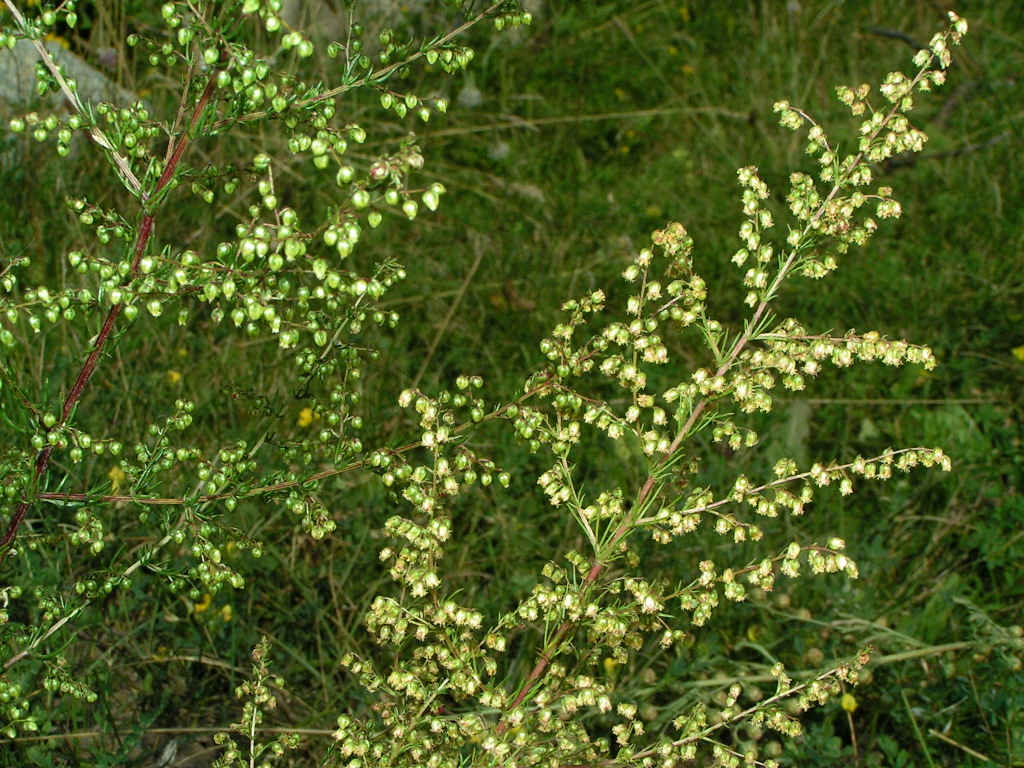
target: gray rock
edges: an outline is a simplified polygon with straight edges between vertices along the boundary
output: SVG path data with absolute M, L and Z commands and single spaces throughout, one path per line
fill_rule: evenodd
M 6 117 L 29 109 L 40 109 L 54 111 L 64 111 L 68 106 L 64 95 L 59 93 L 40 99 L 36 88 L 35 65 L 42 58 L 32 42 L 20 39 L 12 49 L 0 49 L 0 114 Z M 138 99 L 131 91 L 116 84 L 102 72 L 51 40 L 43 44 L 57 63 L 65 68 L 67 76 L 77 81 L 77 93 L 82 102 L 96 104 L 103 100 L 119 106 L 125 106 Z

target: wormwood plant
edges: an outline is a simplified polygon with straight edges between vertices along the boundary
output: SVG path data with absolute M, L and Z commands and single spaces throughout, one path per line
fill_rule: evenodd
M 915 57 L 916 74 L 890 73 L 873 100 L 868 86 L 837 88 L 838 97 L 863 120 L 856 148 L 842 150 L 807 113 L 783 101 L 775 106 L 785 128 L 805 131 L 817 172 L 791 174 L 786 235 L 778 235 L 768 189 L 753 167 L 739 170 L 744 219 L 734 263 L 742 270 L 749 316 L 734 329 L 715 318 L 704 280 L 694 271 L 692 239 L 678 222 L 657 231 L 622 274 L 629 293 L 621 303 L 599 291 L 564 305 L 565 318 L 539 346 L 548 363 L 525 380 L 523 394 L 510 403 L 486 403 L 478 376 L 459 376 L 451 392 L 404 391 L 398 403 L 411 411 L 421 433 L 405 446 L 364 447 L 360 377 L 376 354 L 369 329 L 394 326 L 398 319 L 380 300 L 406 274 L 400 263 L 360 258 L 360 236 L 395 211 L 410 219 L 439 205 L 442 185 L 417 186 L 424 155 L 411 137 L 374 146 L 347 111 L 349 95 L 368 88 L 399 120 L 446 111 L 443 98 L 410 93 L 404 84 L 416 65 L 455 73 L 470 63 L 473 51 L 456 40 L 486 19 L 501 29 L 531 21 L 518 4 L 446 1 L 454 19 L 442 33 L 420 40 L 408 29 L 378 29 L 349 2 L 346 39 L 327 44 L 339 85 L 307 81 L 303 62 L 316 52 L 316 41 L 283 23 L 278 0 L 196 0 L 162 5 L 163 26 L 128 39 L 156 67 L 167 67 L 182 83 L 179 109 L 161 122 L 145 103 L 84 105 L 60 65 L 40 45 L 39 92 L 60 91 L 72 107 L 68 117 L 30 113 L 9 123 L 67 156 L 77 135 L 99 148 L 128 197 L 122 209 L 71 196 L 67 207 L 96 240 L 65 255 L 72 272 L 62 283 L 22 287 L 29 258 L 4 254 L 0 378 L 6 438 L 0 465 L 7 527 L 2 537 L 3 726 L 8 737 L 37 728 L 43 702 L 96 696 L 59 649 L 62 634 L 92 605 L 140 580 L 192 598 L 246 584 L 224 555 L 233 548 L 261 555 L 263 545 L 241 527 L 246 509 L 286 508 L 313 540 L 335 531 L 330 481 L 349 472 L 373 472 L 401 505 L 383 527 L 391 543 L 379 552 L 396 588 L 377 597 L 364 620 L 375 645 L 339 660 L 372 696 L 372 710 L 341 712 L 323 765 L 570 765 L 775 764 L 773 757 L 740 747 L 734 731 L 741 722 L 795 736 L 800 724 L 782 704 L 794 699 L 803 710 L 856 683 L 867 651 L 798 683 L 775 665 L 776 691 L 760 701 L 735 683 L 715 707 L 699 704 L 666 718 L 647 717 L 606 671 L 658 645 L 670 650 L 709 621 L 719 606 L 803 573 L 857 575 L 856 566 L 836 536 L 749 556 L 768 521 L 804 512 L 825 485 L 853 494 L 857 484 L 921 465 L 951 467 L 941 449 L 914 447 L 803 468 L 784 458 L 767 478 L 740 474 L 724 489 L 701 482 L 707 441 L 738 450 L 758 447 L 756 414 L 771 411 L 777 386 L 797 392 L 827 364 L 845 368 L 858 361 L 935 366 L 930 349 L 872 333 L 816 333 L 774 309 L 784 282 L 828 277 L 851 247 L 865 245 L 881 219 L 901 215 L 888 187 L 873 187 L 873 166 L 896 154 L 920 150 L 926 138 L 907 118 L 916 92 L 940 84 L 967 24 L 957 17 Z M 118 426 L 89 427 L 89 392 L 115 347 L 171 318 L 184 327 L 200 318 L 251 339 L 274 338 L 291 391 L 260 392 L 254 376 L 240 372 L 236 391 L 251 407 L 244 437 L 199 432 L 193 403 L 181 398 L 127 448 Z M 558 521 L 572 520 L 586 545 L 548 563 L 532 592 L 502 615 L 485 616 L 445 580 L 444 557 L 467 486 L 509 485 L 511 477 L 475 446 L 487 423 L 508 424 L 526 449 L 550 462 L 538 481 Z M 187 194 L 208 203 L 233 201 L 242 213 L 232 236 L 194 250 L 159 240 L 156 222 Z M 247 702 L 220 764 L 251 764 L 262 754 L 281 755 L 293 739 L 261 744 L 261 711 L 275 703 L 264 642 L 254 651 L 254 679 L 238 690 Z M 578 467 L 588 460 L 581 440 L 589 433 L 623 443 L 645 468 L 638 487 L 583 487 Z M 671 583 L 649 566 L 646 554 L 706 527 L 732 543 L 725 558 L 700 557 L 685 582 Z M 80 368 L 59 399 L 30 370 L 35 342 L 58 327 L 81 352 Z M 271 155 L 272 144 L 229 165 L 190 167 L 191 146 L 223 141 L 258 124 L 264 137 L 281 134 L 288 151 Z M 58 22 L 75 26 L 74 3 L 43 7 L 33 19 L 5 0 L 13 22 L 1 41 L 38 40 Z M 322 187 L 330 202 L 324 214 L 289 207 L 280 177 L 295 170 Z M 33 583 L 34 563 L 71 548 L 66 583 Z M 290 405 L 301 405 L 316 428 L 311 439 L 286 418 Z M 703 349 L 701 367 L 674 365 L 683 343 Z M 141 545 L 110 546 L 127 529 Z M 99 473 L 107 456 L 117 459 L 117 473 Z

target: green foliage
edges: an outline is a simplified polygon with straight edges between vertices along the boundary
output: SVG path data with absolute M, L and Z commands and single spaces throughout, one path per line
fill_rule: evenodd
M 281 689 L 284 684 L 283 679 L 271 676 L 269 672 L 269 658 L 270 646 L 267 638 L 262 638 L 252 653 L 253 666 L 251 679 L 239 686 L 235 695 L 240 699 L 245 699 L 242 718 L 231 726 L 242 737 L 243 745 L 241 749 L 224 733 L 217 734 L 214 741 L 225 748 L 222 754 L 214 763 L 214 768 L 229 768 L 236 765 L 240 767 L 257 764 L 269 766 L 284 757 L 286 751 L 296 747 L 300 738 L 295 734 L 286 734 L 268 743 L 259 742 L 265 709 L 273 709 L 276 705 L 276 695 L 272 688 Z M 270 756 L 261 760 L 267 752 Z
M 352 4 L 340 39 L 331 43 L 292 28 L 275 1 L 168 2 L 128 40 L 141 73 L 148 64 L 181 91 L 127 106 L 81 104 L 58 62 L 44 52 L 39 93 L 60 91 L 74 107 L 67 117 L 30 112 L 9 124 L 66 157 L 88 141 L 107 161 L 106 188 L 67 197 L 74 244 L 62 254 L 70 270 L 20 256 L 5 264 L 0 397 L 8 433 L 1 468 L 8 528 L 3 538 L 5 672 L 8 736 L 60 728 L 61 713 L 86 711 L 76 701 L 115 707 L 68 630 L 85 617 L 145 608 L 126 622 L 143 636 L 196 635 L 191 646 L 233 647 L 256 639 L 236 636 L 230 620 L 237 597 L 306 561 L 310 576 L 295 595 L 262 587 L 251 615 L 315 626 L 318 636 L 344 636 L 308 666 L 335 741 L 315 758 L 327 765 L 649 764 L 697 759 L 713 765 L 775 764 L 778 749 L 758 746 L 752 732 L 800 733 L 798 714 L 859 682 L 866 652 L 822 668 L 824 654 L 808 642 L 805 669 L 790 672 L 762 646 L 757 677 L 711 666 L 705 678 L 689 674 L 709 647 L 720 660 L 736 647 L 713 634 L 710 623 L 802 574 L 859 574 L 842 537 L 829 530 L 766 547 L 766 530 L 790 526 L 817 498 L 841 499 L 919 465 L 951 468 L 940 448 L 888 449 L 800 465 L 790 456 L 807 452 L 807 414 L 794 409 L 786 450 L 764 437 L 763 416 L 777 407 L 778 385 L 795 394 L 825 370 L 878 361 L 922 374 L 935 366 L 933 351 L 877 333 L 822 333 L 773 310 L 784 290 L 819 299 L 817 281 L 901 210 L 887 185 L 875 186 L 876 166 L 923 147 L 924 135 L 905 117 L 918 93 L 940 83 L 966 25 L 958 19 L 915 58 L 915 75 L 889 74 L 875 100 L 866 86 L 838 88 L 839 101 L 864 120 L 852 145 L 832 141 L 804 108 L 776 104 L 783 125 L 799 132 L 815 170 L 792 172 L 784 206 L 774 201 L 755 167 L 741 168 L 740 293 L 695 272 L 694 241 L 681 224 L 663 226 L 631 257 L 618 286 L 563 303 L 561 320 L 539 345 L 546 362 L 519 382 L 519 393 L 485 398 L 482 377 L 454 370 L 450 385 L 426 386 L 419 373 L 398 396 L 401 414 L 387 404 L 385 362 L 398 346 L 397 294 L 409 277 L 423 219 L 438 208 L 448 185 L 428 176 L 427 154 L 411 131 L 449 109 L 440 78 L 460 74 L 474 60 L 473 27 L 488 21 L 504 32 L 532 21 L 516 3 L 447 3 L 423 25 L 384 26 Z M 488 590 L 463 566 L 485 546 L 512 560 L 494 516 L 506 487 L 519 499 L 532 495 L 535 476 L 548 509 L 506 524 L 563 538 L 515 571 L 513 591 Z M 250 680 L 235 687 L 246 703 L 217 764 L 251 764 L 266 751 L 281 758 L 297 741 L 261 733 L 264 715 L 288 698 L 268 669 L 269 643 L 259 640 Z M 14 23 L 3 40 L 38 39 L 57 24 L 75 27 L 70 3 L 27 19 L 10 3 Z M 334 593 L 337 571 L 373 570 L 377 552 L 386 575 L 353 596 Z M 801 748 L 830 760 L 848 753 L 827 724 L 815 726 Z M 1016 635 L 980 613 L 974 623 L 1011 665 Z M 959 585 L 951 580 L 920 618 L 930 627 L 951 619 Z M 219 390 L 181 391 L 184 366 L 218 370 Z M 135 366 L 155 349 L 180 362 L 147 380 Z M 677 693 L 725 674 L 713 697 Z M 383 493 L 387 519 L 376 524 L 360 517 Z M 62 377 L 37 375 L 64 348 Z M 348 672 L 341 696 L 330 690 L 339 660 Z M 591 153 L 630 143 L 597 138 Z M 567 33 L 577 22 L 566 12 L 554 28 Z M 609 477 L 603 455 L 626 468 Z M 934 427 L 937 443 L 953 428 Z

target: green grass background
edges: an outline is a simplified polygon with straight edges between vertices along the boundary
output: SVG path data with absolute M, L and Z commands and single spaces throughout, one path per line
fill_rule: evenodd
M 934 346 L 941 365 L 932 374 L 874 366 L 826 373 L 763 420 L 763 451 L 728 455 L 706 445 L 708 482 L 725 481 L 740 467 L 767 468 L 782 454 L 818 461 L 878 452 L 890 445 L 941 444 L 956 461 L 952 474 L 918 473 L 850 496 L 824 495 L 805 518 L 779 520 L 768 547 L 796 536 L 840 534 L 862 569 L 860 580 L 814 579 L 726 610 L 681 651 L 640 653 L 619 675 L 626 694 L 644 698 L 661 719 L 778 659 L 795 669 L 813 668 L 872 644 L 878 656 L 850 714 L 835 702 L 806 716 L 806 735 L 785 749 L 784 764 L 892 766 L 1024 765 L 1024 683 L 1019 636 L 1024 595 L 1024 477 L 1020 396 L 1024 364 L 1012 351 L 1024 344 L 1024 171 L 1022 160 L 1024 5 L 982 0 L 954 5 L 973 25 L 944 89 L 919 100 L 913 119 L 931 138 L 922 156 L 878 171 L 904 205 L 904 218 L 886 223 L 867 249 L 848 254 L 834 279 L 793 282 L 779 304 L 816 331 L 872 330 Z M 924 42 L 944 23 L 939 4 L 929 1 L 544 2 L 531 29 L 497 38 L 479 32 L 477 57 L 466 75 L 407 83 L 451 99 L 450 113 L 416 129 L 427 162 L 421 178 L 448 187 L 440 210 L 409 223 L 394 215 L 362 242 L 354 258 L 366 266 L 390 256 L 406 265 L 410 277 L 386 302 L 403 317 L 398 329 L 371 338 L 383 355 L 363 376 L 364 445 L 401 444 L 417 432 L 394 404 L 402 388 L 448 389 L 459 372 L 481 374 L 491 402 L 511 398 L 543 360 L 536 345 L 558 319 L 560 303 L 599 287 L 621 297 L 615 278 L 654 230 L 675 219 L 688 226 L 717 317 L 740 321 L 742 292 L 731 256 L 741 218 L 735 168 L 755 164 L 774 191 L 783 192 L 790 171 L 810 168 L 799 137 L 777 127 L 770 107 L 783 97 L 806 110 L 848 142 L 856 125 L 832 95 L 834 84 L 878 83 L 890 69 L 909 70 L 913 48 L 884 29 Z M 240 504 L 232 524 L 266 542 L 263 560 L 235 555 L 249 587 L 219 592 L 204 611 L 140 578 L 78 620 L 68 659 L 102 696 L 92 709 L 34 692 L 45 728 L 62 739 L 18 739 L 0 764 L 148 765 L 171 740 L 197 766 L 212 758 L 210 735 L 238 717 L 233 691 L 248 673 L 250 649 L 264 633 L 273 641 L 274 669 L 288 684 L 270 725 L 308 729 L 296 766 L 324 749 L 336 715 L 365 707 L 365 695 L 338 667 L 342 654 L 367 645 L 360 618 L 375 595 L 392 588 L 376 555 L 394 502 L 377 483 L 345 476 L 324 492 L 339 528 L 323 542 L 313 542 L 279 509 Z M 238 385 L 280 395 L 292 375 L 272 340 L 248 341 L 199 317 L 187 327 L 146 319 L 123 337 L 82 407 L 82 419 L 131 443 L 180 396 L 196 401 L 196 424 L 188 438 L 204 446 L 247 435 L 247 406 L 227 393 Z M 482 448 L 514 475 L 510 492 L 475 489 L 458 507 L 447 582 L 490 617 L 512 606 L 579 534 L 553 517 L 534 480 L 544 465 L 494 428 Z M 61 280 L 65 253 L 90 237 L 64 210 L 63 196 L 85 192 L 103 206 L 125 203 L 94 156 L 52 163 L 26 137 L 0 133 L 0 245 L 9 253 L 33 253 L 33 279 Z M 55 403 L 90 334 L 61 325 L 26 343 L 9 362 Z M 203 249 L 230 235 L 240 211 L 196 205 L 160 222 L 160 242 Z M 123 31 L 152 11 L 124 2 L 93 10 L 85 53 L 118 47 Z M 597 443 L 580 470 L 587 485 L 634 485 L 640 470 Z M 366 97 L 340 105 L 380 143 L 392 147 L 414 122 L 393 123 Z M 717 539 L 692 538 L 650 555 L 669 578 L 683 578 Z M 122 58 L 115 73 L 158 105 L 176 85 Z M 329 204 L 297 164 L 278 193 L 300 212 Z M 82 566 L 71 551 L 31 561 L 39 583 L 56 582 Z M 195 150 L 215 164 L 255 150 L 255 138 Z M 112 531 L 131 547 L 133 511 L 121 510 Z M 701 350 L 676 345 L 677 360 L 692 364 Z M 744 733 L 766 751 L 773 736 Z M 109 468 L 98 461 L 90 470 L 99 483 Z

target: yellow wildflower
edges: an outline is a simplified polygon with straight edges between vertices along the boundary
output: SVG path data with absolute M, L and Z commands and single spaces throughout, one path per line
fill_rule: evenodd
M 179 371 L 175 370 L 168 370 L 166 373 L 166 377 L 168 382 L 170 386 L 174 386 L 178 385 L 181 381 L 182 375 Z
M 606 657 L 603 661 L 603 667 L 606 676 L 614 680 L 617 675 L 617 668 L 619 665 L 619 661 L 612 657 Z
M 1011 351 L 1013 355 L 1018 361 L 1024 362 L 1024 346 L 1018 346 Z
M 67 50 L 71 47 L 69 41 L 64 37 L 51 33 L 47 33 L 44 39 L 48 42 L 55 42 L 60 45 L 63 49 Z
M 193 613 L 201 613 L 207 611 L 210 607 L 212 603 L 212 596 L 210 593 L 206 593 L 200 602 L 193 605 Z
M 227 604 L 221 608 L 220 613 L 221 617 L 224 622 L 228 622 L 231 620 L 233 613 L 231 605 Z
M 113 466 L 107 474 L 107 476 L 111 483 L 111 493 L 117 493 L 128 478 L 122 469 L 118 466 Z
M 308 427 L 314 421 L 314 415 L 312 409 L 309 407 L 305 407 L 300 412 L 297 421 L 298 427 Z
M 852 693 L 847 692 L 842 695 L 841 702 L 840 701 L 842 709 L 849 713 L 853 713 L 858 707 L 858 701 Z

